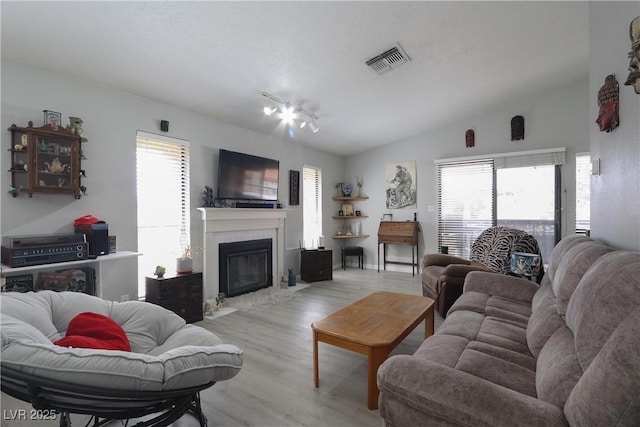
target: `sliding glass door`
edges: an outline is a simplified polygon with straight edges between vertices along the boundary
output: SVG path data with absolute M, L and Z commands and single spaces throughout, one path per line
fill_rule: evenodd
M 547 261 L 556 242 L 556 214 L 558 207 L 556 203 L 556 166 L 550 165 L 543 166 L 519 167 L 514 168 L 496 169 L 496 224 L 523 230 L 534 236 L 537 240 L 543 255 L 543 262 Z
M 470 256 L 471 244 L 483 230 L 494 225 L 508 226 L 525 231 L 537 238 L 545 264 L 560 236 L 561 188 L 561 165 L 565 164 L 565 149 L 548 149 L 496 155 L 486 158 L 453 159 L 436 161 L 438 185 L 438 245 L 441 251 L 466 258 Z

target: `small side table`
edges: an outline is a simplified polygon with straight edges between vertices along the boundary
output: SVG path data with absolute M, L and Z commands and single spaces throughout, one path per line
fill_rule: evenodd
M 332 280 L 332 250 L 324 249 L 320 249 L 316 250 L 301 250 L 301 279 L 307 283 L 311 282 L 327 280 Z
M 364 254 L 363 247 L 359 246 L 346 246 L 341 248 L 342 269 L 346 269 L 346 256 L 358 256 L 358 267 L 363 269 L 364 265 L 363 258 Z
M 203 320 L 203 286 L 202 273 L 185 273 L 161 278 L 155 277 L 145 277 L 146 293 L 146 302 L 154 303 L 170 310 L 182 317 L 188 323 L 196 322 Z

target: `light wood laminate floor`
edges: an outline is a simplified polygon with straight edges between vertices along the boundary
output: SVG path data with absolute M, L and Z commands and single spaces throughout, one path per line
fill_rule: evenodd
M 375 291 L 384 290 L 421 295 L 420 276 L 405 273 L 348 268 L 347 270 L 334 270 L 332 281 L 315 282 L 296 292 L 296 298 L 263 311 L 238 311 L 212 320 L 206 319 L 195 324 L 214 331 L 223 341 L 237 345 L 244 350 L 244 366 L 235 378 L 217 384 L 201 393 L 202 404 L 209 426 L 251 426 L 262 427 L 303 426 L 358 427 L 383 425 L 378 410 L 367 410 L 367 356 L 322 343 L 319 348 L 322 385 L 315 389 L 313 373 L 313 336 L 310 324 Z M 412 354 L 424 339 L 424 328 L 416 328 L 391 354 Z M 2 394 L 2 409 L 15 405 L 11 398 Z M 3 419 L 1 425 L 9 427 L 26 425 Z M 436 313 L 435 320 L 436 329 L 442 321 Z M 180 422 L 175 425 L 187 425 Z

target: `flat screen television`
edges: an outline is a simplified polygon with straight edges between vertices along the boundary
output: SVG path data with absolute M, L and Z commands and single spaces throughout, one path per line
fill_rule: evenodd
M 218 174 L 218 191 L 217 198 L 222 199 L 271 201 L 277 201 L 278 195 L 279 161 L 262 157 L 221 149 L 219 153 Z

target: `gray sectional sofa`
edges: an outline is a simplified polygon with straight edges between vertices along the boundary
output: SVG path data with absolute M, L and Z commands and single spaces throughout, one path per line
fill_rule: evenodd
M 482 272 L 472 272 L 467 277 L 463 294 L 450 309 L 446 319 L 434 335 L 428 338 L 413 355 L 399 355 L 389 358 L 378 370 L 379 407 L 386 426 L 640 426 L 640 252 L 618 251 L 585 236 L 566 237 L 554 248 L 547 272 L 540 286 L 524 279 Z

